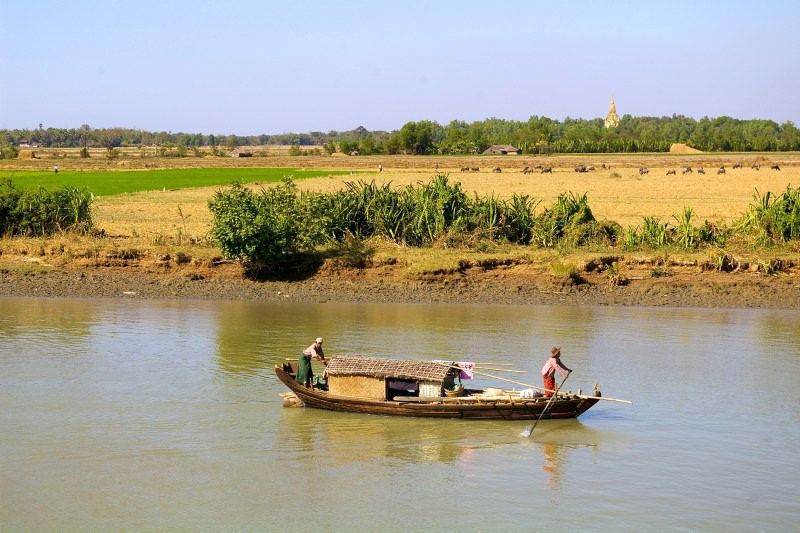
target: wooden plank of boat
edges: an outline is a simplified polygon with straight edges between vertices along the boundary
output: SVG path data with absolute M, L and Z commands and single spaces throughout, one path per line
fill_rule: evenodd
M 524 402 L 539 403 L 543 398 L 522 399 L 517 396 L 512 397 L 504 395 L 505 396 L 473 396 L 451 397 L 427 397 L 405 396 L 395 396 L 392 401 L 404 403 L 406 402 L 417 403 L 477 403 L 500 402 L 505 403 L 518 402 L 516 403 Z
M 460 401 L 471 400 L 476 400 L 472 397 L 427 397 L 405 396 L 394 396 L 391 401 L 406 403 L 406 402 L 417 403 L 436 403 L 440 402 L 457 403 Z

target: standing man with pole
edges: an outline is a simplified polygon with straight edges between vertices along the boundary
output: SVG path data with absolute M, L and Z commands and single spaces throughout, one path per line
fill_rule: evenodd
M 306 348 L 298 360 L 298 368 L 296 377 L 296 381 L 302 384 L 308 388 L 312 388 L 312 383 L 313 373 L 310 360 L 314 359 L 322 362 L 327 366 L 327 362 L 322 347 L 323 339 L 319 337 L 307 348 Z
M 561 352 L 560 348 L 554 346 L 551 350 L 551 356 L 547 361 L 542 369 L 543 381 L 545 391 L 544 393 L 545 397 L 551 397 L 556 390 L 556 386 L 555 374 L 556 370 L 561 376 L 567 376 L 572 370 L 568 368 L 560 361 Z

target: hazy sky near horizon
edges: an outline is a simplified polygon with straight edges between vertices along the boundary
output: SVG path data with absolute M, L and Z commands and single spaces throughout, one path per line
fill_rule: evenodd
M 395 131 L 408 121 L 430 120 L 445 124 L 453 120 L 476 121 L 492 117 L 523 121 L 534 115 L 556 119 L 605 117 L 612 95 L 620 115 L 718 117 L 800 122 L 800 1 L 784 0 L 569 1 L 508 0 L 501 3 L 468 0 L 320 1 L 287 2 L 243 0 L 231 4 L 201 0 L 87 1 L 40 0 L 34 3 L 8 1 L 3 8 L 0 29 L 4 50 L 0 57 L 0 129 L 76 128 L 86 123 L 95 128 L 122 127 L 154 131 L 249 135 L 354 129 Z

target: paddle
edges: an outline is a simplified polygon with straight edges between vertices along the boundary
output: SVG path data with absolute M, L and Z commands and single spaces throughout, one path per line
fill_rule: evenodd
M 534 424 L 527 426 L 522 432 L 520 436 L 529 437 L 538 423 L 542 418 L 549 408 L 553 400 L 557 395 L 559 390 L 569 376 L 571 372 L 568 372 L 567 374 L 561 382 L 557 387 L 555 391 L 542 411 L 539 417 Z

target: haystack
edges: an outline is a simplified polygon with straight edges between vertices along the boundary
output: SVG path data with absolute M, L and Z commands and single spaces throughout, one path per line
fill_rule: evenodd
M 691 147 L 683 143 L 675 143 L 671 145 L 669 152 L 673 154 L 685 154 L 702 153 L 702 151 Z

